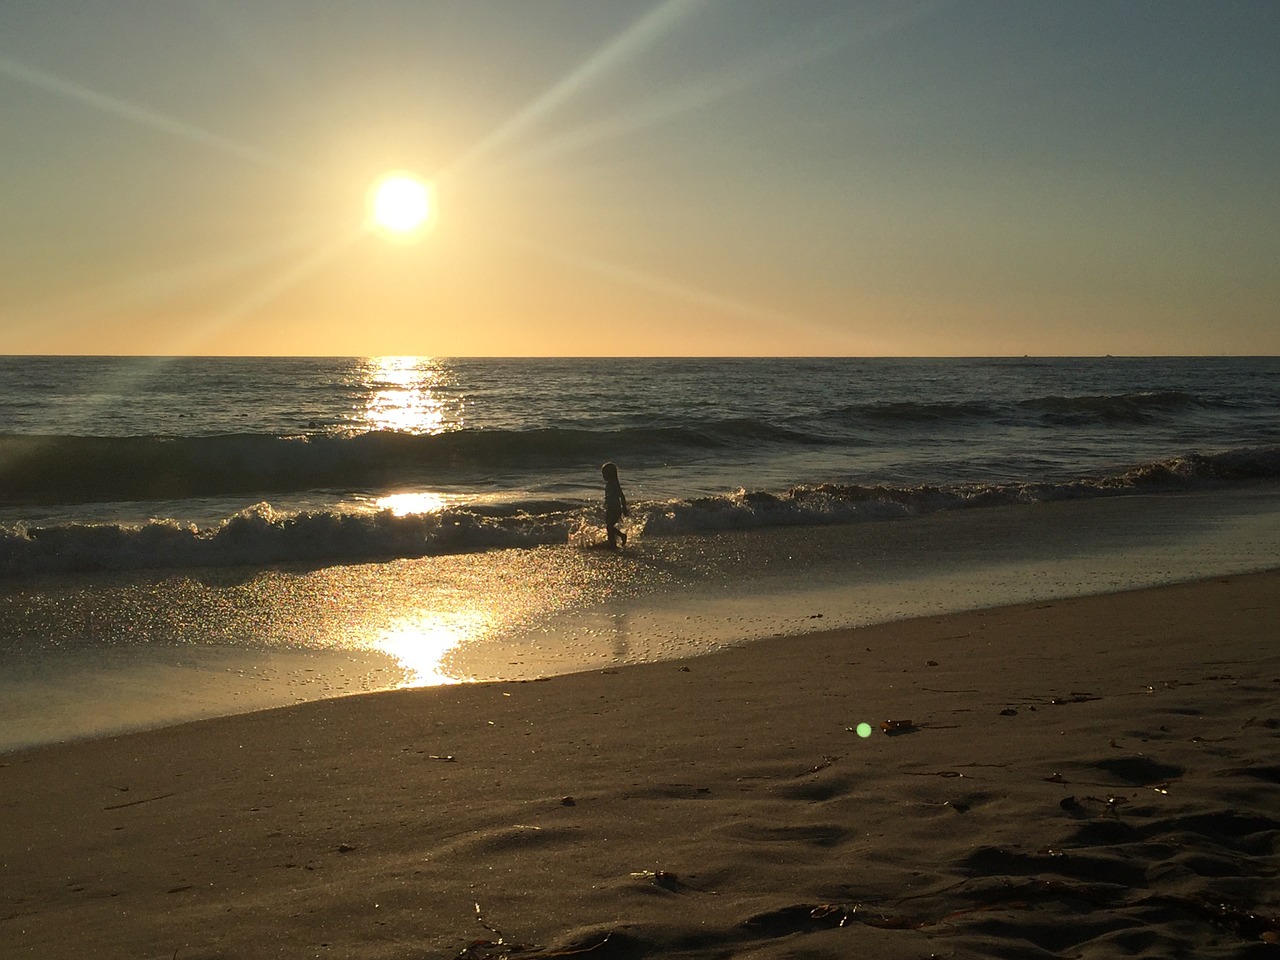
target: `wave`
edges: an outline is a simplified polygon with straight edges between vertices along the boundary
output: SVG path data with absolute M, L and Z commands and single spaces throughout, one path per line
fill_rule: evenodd
M 1047 396 L 1003 404 L 980 402 L 895 402 L 844 406 L 811 416 L 775 422 L 765 416 L 675 421 L 666 425 L 636 424 L 607 429 L 556 427 L 526 430 L 460 429 L 433 435 L 388 432 L 283 436 L 253 433 L 198 436 L 76 436 L 0 435 L 0 502 L 47 504 L 129 500 L 142 501 L 225 495 L 266 495 L 318 489 L 357 489 L 464 479 L 510 471 L 577 469 L 609 459 L 643 462 L 700 455 L 717 451 L 863 444 L 869 433 L 968 430 L 1016 425 L 1048 428 L 1085 423 L 1123 428 L 1234 405 L 1172 390 L 1097 396 Z
M 960 402 L 925 402 L 899 401 L 849 406 L 824 414 L 824 420 L 852 423 L 865 422 L 870 425 L 879 426 L 917 425 L 986 420 L 998 417 L 1001 411 L 999 406 L 974 401 Z
M 175 437 L 148 436 L 120 437 L 0 435 L 0 501 L 35 503 L 81 503 L 118 500 L 157 500 L 235 494 L 364 487 L 433 481 L 513 470 L 578 467 L 632 454 L 644 458 L 749 445 L 756 449 L 773 444 L 828 444 L 829 439 L 745 418 L 674 427 L 630 427 L 610 431 L 562 428 L 530 430 L 457 430 L 429 436 L 386 431 L 344 435 L 305 435 L 286 437 L 258 434 Z
M 136 525 L 75 523 L 45 527 L 18 526 L 0 529 L 0 572 L 12 575 L 82 571 L 267 565 L 292 562 L 329 564 L 560 544 L 582 545 L 602 539 L 596 506 L 563 501 L 448 508 L 432 514 L 401 516 L 389 512 L 283 512 L 261 503 L 208 528 L 164 519 Z M 639 536 L 662 536 L 790 526 L 853 523 L 926 515 L 949 510 L 1142 493 L 1176 492 L 1280 478 L 1280 446 L 1186 456 L 1142 464 L 1118 474 L 1050 482 L 902 486 L 817 484 L 795 486 L 782 492 L 737 490 L 717 496 L 632 504 L 632 529 Z
M 1039 482 L 971 483 L 908 486 L 827 484 L 798 485 L 782 493 L 741 490 L 722 496 L 672 502 L 647 518 L 644 530 L 651 534 L 673 534 L 747 528 L 838 523 L 907 518 L 951 510 L 1124 495 L 1182 492 L 1261 481 L 1280 481 L 1280 447 L 1240 449 L 1211 454 L 1195 454 L 1142 464 L 1118 474 Z
M 171 520 L 152 520 L 144 524 L 73 524 L 36 528 L 21 525 L 0 531 L 0 570 L 12 575 L 130 569 L 179 569 L 197 567 L 256 566 L 295 562 L 326 564 L 390 559 L 567 542 L 572 529 L 567 515 L 487 515 L 463 510 L 448 510 L 435 514 L 400 516 L 386 510 L 374 513 L 309 512 L 287 513 L 261 502 L 209 528 Z
M 108 437 L 0 435 L 0 500 L 30 503 L 81 503 L 118 500 L 157 500 L 218 495 L 361 487 L 447 480 L 453 477 L 570 464 L 599 463 L 629 449 L 659 451 L 675 447 L 728 446 L 749 439 L 750 429 L 731 423 L 702 429 L 636 428 L 605 432 L 579 429 L 505 430 L 460 430 L 433 435 L 392 432 L 284 437 L 261 434 L 167 437 L 156 436 Z
M 1178 391 L 1152 391 L 1146 392 L 1091 396 L 1050 396 L 1020 401 L 1018 407 L 1052 422 L 1118 423 L 1139 424 L 1185 412 L 1209 409 L 1222 404 Z
M 1176 391 L 1147 391 L 1104 395 L 1048 395 L 1009 402 L 957 401 L 901 401 L 843 406 L 823 413 L 820 420 L 884 428 L 991 422 L 1052 426 L 1068 424 L 1118 425 L 1147 423 L 1176 416 L 1216 410 L 1235 410 L 1238 404 Z

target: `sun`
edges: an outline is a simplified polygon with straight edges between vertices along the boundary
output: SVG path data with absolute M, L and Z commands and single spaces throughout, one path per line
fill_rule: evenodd
M 430 223 L 433 213 L 433 186 L 410 173 L 396 172 L 383 175 L 371 187 L 369 193 L 370 224 L 374 228 L 394 238 L 410 239 L 420 235 Z

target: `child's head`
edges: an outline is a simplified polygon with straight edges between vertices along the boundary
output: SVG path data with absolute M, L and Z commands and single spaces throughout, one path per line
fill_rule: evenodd
M 607 462 L 602 465 L 601 470 L 603 477 L 607 480 L 617 480 L 618 474 L 616 465 L 611 462 Z

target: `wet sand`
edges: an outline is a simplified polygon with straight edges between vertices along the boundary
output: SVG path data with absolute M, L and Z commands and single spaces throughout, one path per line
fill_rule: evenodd
M 1050 601 L 765 641 L 697 657 L 527 681 L 440 687 L 350 697 L 0 755 L 1 957 L 199 958 L 618 957 L 1266 957 L 1280 933 L 1280 572 L 1266 572 L 1116 594 Z

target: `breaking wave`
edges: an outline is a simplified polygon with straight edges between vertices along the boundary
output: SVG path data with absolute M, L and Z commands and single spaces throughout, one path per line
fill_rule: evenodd
M 134 569 L 177 569 L 206 566 L 251 566 L 293 562 L 329 564 L 582 542 L 595 538 L 598 507 L 559 501 L 531 502 L 479 507 L 457 506 L 426 514 L 402 516 L 389 512 L 283 512 L 263 502 L 208 528 L 164 519 L 141 524 L 77 523 L 40 527 L 22 524 L 0 529 L 0 572 L 15 575 L 56 572 Z M 1185 456 L 1143 464 L 1121 473 L 1063 481 L 909 486 L 816 484 L 795 486 L 782 492 L 737 490 L 723 495 L 632 504 L 633 529 L 644 536 L 661 536 L 806 525 L 853 523 L 926 515 L 949 510 L 1142 493 L 1177 492 L 1280 479 L 1280 446 Z

